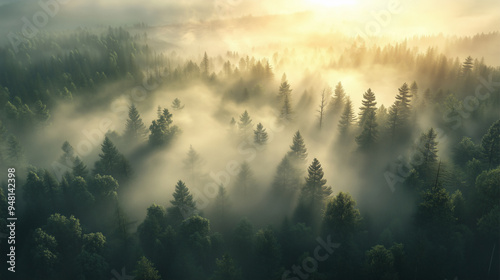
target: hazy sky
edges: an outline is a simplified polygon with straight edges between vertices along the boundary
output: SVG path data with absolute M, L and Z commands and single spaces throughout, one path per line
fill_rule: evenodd
M 469 35 L 482 32 L 496 31 L 500 25 L 500 1 L 496 0 L 445 0 L 441 1 L 421 0 L 340 0 L 335 1 L 319 0 L 290 0 L 262 1 L 240 0 L 195 0 L 191 1 L 153 0 L 99 0 L 95 1 L 68 0 L 66 4 L 60 4 L 60 10 L 54 17 L 49 19 L 48 27 L 62 27 L 131 24 L 143 21 L 153 25 L 158 25 L 191 21 L 209 20 L 250 15 L 256 16 L 274 14 L 283 14 L 304 11 L 311 11 L 315 13 L 314 24 L 323 29 L 337 28 L 344 32 L 355 32 L 359 29 L 385 35 L 393 35 L 435 33 L 441 32 L 450 34 Z M 36 0 L 0 0 L 0 23 L 4 32 L 8 29 L 15 32 L 23 26 L 22 16 L 31 19 L 34 14 L 42 9 Z M 50 2 L 56 0 L 42 0 L 42 2 Z M 380 29 L 377 31 L 376 23 Z

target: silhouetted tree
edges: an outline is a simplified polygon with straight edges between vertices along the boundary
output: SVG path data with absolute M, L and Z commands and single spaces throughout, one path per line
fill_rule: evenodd
M 267 143 L 268 137 L 266 130 L 260 122 L 259 125 L 258 123 L 255 131 L 254 129 L 254 143 L 258 145 L 264 145 Z
M 147 135 L 147 130 L 134 104 L 132 104 L 129 108 L 128 117 L 129 115 L 129 117 L 126 122 L 126 126 L 124 134 L 124 137 L 129 141 L 135 142 L 136 141 L 140 141 L 144 139 Z

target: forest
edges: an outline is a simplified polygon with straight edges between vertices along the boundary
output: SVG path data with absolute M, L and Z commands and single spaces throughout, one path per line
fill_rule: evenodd
M 351 279 L 500 279 L 500 66 L 498 48 L 500 33 L 494 32 L 464 36 L 428 35 L 373 41 L 337 33 L 314 45 L 301 39 L 254 42 L 252 49 L 215 49 L 201 43 L 197 48 L 168 47 L 159 37 L 169 32 L 183 32 L 184 26 L 170 26 L 168 31 L 139 22 L 131 26 L 80 28 L 56 32 L 44 32 L 15 46 L 0 45 L 0 279 L 134 279 L 138 280 Z M 267 19 L 242 17 L 234 25 L 251 23 Z M 190 35 L 206 32 L 202 27 L 192 27 Z M 322 36 L 310 34 L 310 42 Z

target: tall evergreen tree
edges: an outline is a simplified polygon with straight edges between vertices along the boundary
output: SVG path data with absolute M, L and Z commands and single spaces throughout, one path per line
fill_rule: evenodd
M 193 186 L 197 186 L 202 176 L 202 170 L 204 163 L 204 162 L 200 155 L 196 152 L 192 146 L 191 144 L 188 152 L 187 156 L 183 163 L 184 163 L 184 169 L 188 172 L 190 179 L 191 183 Z
M 146 137 L 147 133 L 147 130 L 141 118 L 137 109 L 133 103 L 129 108 L 128 117 L 129 115 L 129 117 L 126 122 L 126 126 L 124 134 L 124 136 L 127 140 L 132 141 L 138 141 L 142 140 Z
M 290 147 L 291 150 L 287 154 L 291 161 L 293 165 L 300 165 L 305 163 L 308 154 L 307 153 L 307 148 L 306 148 L 304 140 L 300 133 L 300 131 L 297 131 L 294 135 L 292 144 Z
M 240 131 L 243 136 L 248 136 L 250 131 L 251 131 L 253 126 L 252 121 L 249 114 L 248 113 L 246 109 L 243 114 L 240 117 L 240 119 L 238 123 L 238 127 Z
M 175 98 L 173 101 L 171 106 L 173 110 L 177 110 L 175 111 L 182 110 L 184 108 L 184 104 L 183 106 L 181 102 L 178 98 Z
M 472 73 L 472 69 L 474 65 L 474 62 L 472 57 L 470 56 L 468 56 L 465 60 L 462 65 L 462 76 L 467 76 L 471 74 Z
M 358 109 L 360 109 L 359 116 L 359 122 L 358 122 L 360 127 L 363 127 L 368 115 L 376 110 L 376 106 L 377 102 L 375 101 L 376 99 L 374 92 L 369 88 L 363 95 L 362 105 L 363 106 Z
M 285 197 L 289 197 L 289 195 L 294 193 L 298 190 L 300 181 L 299 174 L 295 169 L 290 160 L 288 156 L 284 156 L 277 168 L 273 183 L 273 189 L 276 194 L 283 196 L 285 193 Z
M 291 121 L 292 119 L 292 112 L 289 95 L 285 95 L 283 98 L 283 104 L 280 111 L 280 121 L 285 124 Z
M 248 195 L 250 190 L 250 188 L 253 182 L 253 173 L 250 168 L 250 165 L 245 160 L 241 165 L 240 170 L 237 176 L 236 181 L 236 185 L 235 187 L 238 192 L 244 196 Z
M 237 268 L 233 260 L 228 254 L 224 254 L 221 259 L 216 259 L 216 270 L 215 268 L 214 275 L 209 279 L 212 280 L 239 280 L 243 279 L 241 275 L 241 271 Z
M 207 53 L 205 52 L 202 60 L 200 64 L 201 69 L 203 74 L 206 76 L 210 75 L 209 74 L 210 66 L 210 64 Z
M 149 139 L 150 144 L 156 146 L 164 145 L 168 144 L 171 140 L 179 131 L 178 126 L 172 125 L 173 121 L 172 118 L 172 114 L 166 109 L 161 110 L 161 106 L 158 109 L 158 114 L 159 116 L 157 120 L 153 120 L 149 128 L 150 132 Z
M 366 118 L 364 122 L 361 134 L 355 139 L 361 150 L 368 150 L 373 147 L 377 140 L 378 134 L 377 126 L 378 126 L 376 118 L 376 114 L 374 110 L 370 110 L 367 114 Z
M 344 107 L 345 107 L 346 97 L 346 93 L 340 81 L 336 86 L 334 92 L 334 96 L 333 96 L 329 106 L 329 110 L 330 114 L 339 115 L 341 114 Z
M 340 240 L 351 237 L 359 228 L 361 220 L 362 219 L 359 210 L 355 208 L 356 204 L 355 200 L 347 193 L 340 192 L 338 195 L 330 199 L 327 204 L 323 217 L 323 231 L 331 234 Z
M 323 123 L 323 119 L 325 111 L 326 104 L 326 100 L 325 95 L 326 89 L 324 89 L 322 93 L 319 108 L 320 109 L 316 111 L 319 113 L 319 129 L 321 130 Z
M 74 177 L 78 177 L 87 178 L 88 174 L 88 170 L 86 165 L 81 160 L 77 155 L 73 163 L 72 173 Z
M 24 154 L 24 150 L 21 145 L 17 138 L 12 134 L 10 134 L 7 138 L 7 145 L 6 156 L 5 154 L 6 159 L 9 164 L 16 165 L 21 165 L 23 164 L 25 159 Z
M 325 200 L 332 192 L 332 188 L 326 185 L 326 179 L 324 179 L 324 173 L 320 163 L 315 157 L 308 169 L 308 175 L 304 186 L 302 187 L 299 200 L 299 204 L 295 213 L 295 218 L 298 222 L 302 222 L 313 226 L 317 225 L 319 221 L 318 219 L 321 215 L 324 206 Z
M 94 170 L 93 174 L 109 175 L 121 182 L 121 180 L 127 179 L 130 176 L 131 170 L 130 166 L 128 162 L 122 154 L 120 154 L 118 150 L 108 137 L 104 137 L 106 138 L 101 146 L 101 152 L 99 155 L 99 160 L 95 164 Z
M 191 216 L 196 215 L 197 212 L 196 203 L 193 198 L 192 194 L 190 194 L 189 190 L 183 182 L 179 180 L 175 187 L 175 190 L 173 194 L 174 199 L 169 202 L 173 205 L 167 209 L 167 216 L 174 224 L 178 225 L 184 220 Z
M 410 93 L 410 90 L 406 82 L 401 86 L 402 87 L 398 89 L 399 93 L 396 97 L 395 96 L 397 102 L 398 100 L 403 114 L 408 117 L 409 115 L 410 110 L 411 106 L 410 104 L 412 96 Z
M 138 262 L 136 266 L 136 268 L 134 272 L 134 279 L 141 280 L 160 280 L 161 278 L 159 273 L 154 266 L 155 265 L 144 256 L 142 256 Z
M 338 126 L 340 135 L 341 137 L 345 137 L 350 131 L 350 129 L 354 123 L 355 121 L 355 114 L 353 108 L 352 102 L 348 96 L 345 103 L 344 109 L 340 118 Z
M 254 143 L 258 145 L 264 145 L 267 143 L 268 137 L 266 130 L 260 122 L 259 125 L 258 123 L 255 131 L 254 129 Z
M 489 169 L 495 168 L 500 162 L 500 120 L 497 120 L 489 129 L 487 133 L 483 136 L 481 144 L 481 150 L 484 161 L 487 165 Z

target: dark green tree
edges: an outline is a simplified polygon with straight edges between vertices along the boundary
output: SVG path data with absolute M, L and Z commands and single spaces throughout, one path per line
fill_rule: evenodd
M 160 274 L 159 273 L 154 266 L 155 265 L 144 256 L 143 255 L 137 263 L 135 271 L 132 273 L 135 275 L 134 279 L 141 280 L 160 280 L 161 278 Z
M 360 150 L 368 151 L 373 147 L 377 140 L 378 136 L 378 131 L 377 126 L 378 126 L 376 118 L 376 113 L 373 109 L 367 113 L 366 118 L 363 125 L 361 134 L 355 138 L 356 141 L 359 146 Z
M 78 177 L 87 178 L 89 174 L 87 167 L 80 159 L 77 155 L 73 163 L 72 174 L 74 177 Z
M 213 275 L 210 279 L 211 280 L 239 280 L 243 279 L 241 275 L 241 271 L 237 268 L 233 260 L 228 254 L 224 254 L 221 259 L 216 259 L 216 268 Z
M 336 238 L 344 240 L 354 235 L 359 228 L 362 219 L 360 212 L 356 207 L 356 203 L 349 193 L 339 192 L 335 197 L 331 198 L 327 204 L 323 217 L 322 227 L 325 233 L 332 233 Z
M 324 173 L 320 163 L 315 157 L 308 169 L 308 175 L 305 180 L 306 180 L 305 185 L 302 187 L 299 199 L 299 204 L 296 210 L 295 219 L 300 222 L 316 226 L 323 210 L 326 199 L 332 192 L 332 188 L 326 185 L 326 179 L 324 179 Z
M 178 98 L 175 98 L 173 101 L 171 106 L 173 110 L 178 111 L 178 110 L 182 110 L 184 108 L 184 104 L 183 106 L 181 102 Z
M 334 95 L 329 105 L 329 110 L 330 114 L 339 115 L 340 115 L 345 107 L 346 97 L 346 93 L 340 81 L 336 86 L 334 91 Z
M 177 133 L 179 133 L 179 129 L 176 125 L 172 125 L 173 121 L 172 118 L 172 114 L 166 108 L 161 111 L 161 107 L 159 107 L 158 118 L 157 120 L 153 120 L 149 128 L 150 132 L 149 139 L 149 143 L 154 146 L 159 146 L 168 144 Z
M 128 141 L 133 142 L 144 140 L 147 135 L 147 129 L 144 124 L 137 109 L 133 103 L 129 108 L 128 117 L 129 117 L 126 122 L 125 133 L 124 131 L 124 136 Z
M 370 88 L 363 94 L 362 107 L 358 108 L 360 109 L 358 123 L 360 127 L 363 127 L 368 117 L 371 113 L 371 112 L 375 112 L 377 102 L 375 101 L 376 99 L 374 92 L 372 92 Z
M 93 172 L 94 174 L 107 175 L 111 176 L 119 181 L 125 180 L 130 177 L 131 170 L 130 166 L 128 162 L 125 158 L 118 150 L 108 137 L 106 137 L 101 146 L 101 152 L 99 155 L 99 160 L 95 164 Z
M 339 131 L 341 137 L 346 137 L 355 121 L 356 120 L 355 115 L 353 108 L 352 102 L 349 97 L 347 97 L 345 103 L 338 125 Z
M 484 161 L 487 165 L 489 169 L 495 168 L 500 162 L 500 120 L 497 120 L 489 129 L 487 133 L 483 137 L 481 143 L 481 150 Z
M 292 163 L 293 164 L 301 165 L 305 163 L 307 158 L 307 148 L 306 148 L 304 140 L 300 133 L 300 131 L 297 131 L 294 135 L 292 144 L 290 147 L 291 151 L 289 151 L 287 155 Z
M 179 225 L 182 221 L 192 216 L 197 214 L 196 202 L 194 200 L 192 194 L 190 194 L 189 190 L 183 182 L 179 180 L 175 187 L 175 190 L 173 194 L 174 199 L 169 202 L 173 205 L 167 209 L 167 219 L 175 225 Z
M 255 131 L 254 129 L 254 143 L 258 145 L 264 145 L 267 143 L 268 137 L 266 130 L 260 122 L 259 125 L 258 123 Z

